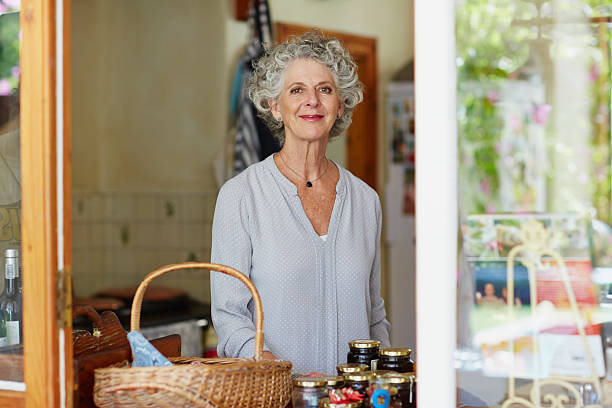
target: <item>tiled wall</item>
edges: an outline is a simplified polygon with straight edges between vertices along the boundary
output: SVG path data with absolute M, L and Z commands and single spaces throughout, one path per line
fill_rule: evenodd
M 72 203 L 72 222 L 74 289 L 77 297 L 94 295 L 99 290 L 112 287 L 137 286 L 147 273 L 162 265 L 185 261 L 210 261 L 211 225 L 217 193 L 201 194 L 139 194 L 109 193 L 82 193 L 74 192 Z M 195 298 L 205 301 L 210 300 L 209 271 L 177 271 L 155 280 L 154 284 L 184 288 Z

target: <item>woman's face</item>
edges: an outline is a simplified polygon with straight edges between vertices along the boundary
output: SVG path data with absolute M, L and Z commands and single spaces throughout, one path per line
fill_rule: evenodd
M 327 137 L 337 118 L 343 111 L 343 107 L 339 99 L 334 79 L 329 69 L 317 61 L 310 59 L 296 59 L 289 64 L 284 73 L 282 90 L 278 99 L 268 101 L 272 113 L 276 119 L 282 118 L 285 129 L 286 141 L 295 138 L 307 141 L 316 141 Z

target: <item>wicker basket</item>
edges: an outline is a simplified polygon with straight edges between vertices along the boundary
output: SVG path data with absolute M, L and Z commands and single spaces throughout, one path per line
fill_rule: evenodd
M 193 358 L 170 358 L 174 365 L 167 367 L 129 367 L 128 363 L 121 367 L 112 367 L 95 370 L 94 400 L 98 407 L 137 407 L 176 408 L 181 407 L 216 408 L 241 408 L 284 407 L 290 402 L 292 385 L 291 378 L 291 363 L 287 361 L 263 360 L 263 314 L 260 296 L 252 282 L 243 274 L 232 268 L 217 264 L 190 262 L 162 267 L 148 274 L 138 288 L 133 301 L 131 313 L 131 331 L 139 330 L 141 305 L 144 293 L 152 280 L 171 271 L 198 268 L 221 272 L 237 278 L 249 288 L 254 300 L 256 315 L 255 354 L 254 359 L 215 359 Z M 198 361 L 202 365 L 192 365 Z

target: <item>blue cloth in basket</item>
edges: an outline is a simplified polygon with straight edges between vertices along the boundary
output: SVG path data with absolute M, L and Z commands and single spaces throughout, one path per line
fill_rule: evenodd
M 134 357 L 132 365 L 134 367 L 161 366 L 172 366 L 172 363 L 164 356 L 138 331 L 132 331 L 128 333 L 127 337 L 130 344 L 133 356 Z

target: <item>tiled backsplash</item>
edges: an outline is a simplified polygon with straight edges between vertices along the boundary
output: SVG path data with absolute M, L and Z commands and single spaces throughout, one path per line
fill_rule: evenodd
M 216 192 L 202 194 L 182 193 L 164 194 L 84 193 L 74 192 L 72 202 L 72 225 L 74 288 L 77 296 L 90 296 L 104 288 L 138 285 L 146 274 L 163 265 L 185 261 L 210 261 L 211 227 L 216 197 Z M 196 298 L 205 301 L 210 300 L 209 271 L 189 271 L 173 272 L 155 280 L 153 284 L 183 288 Z

